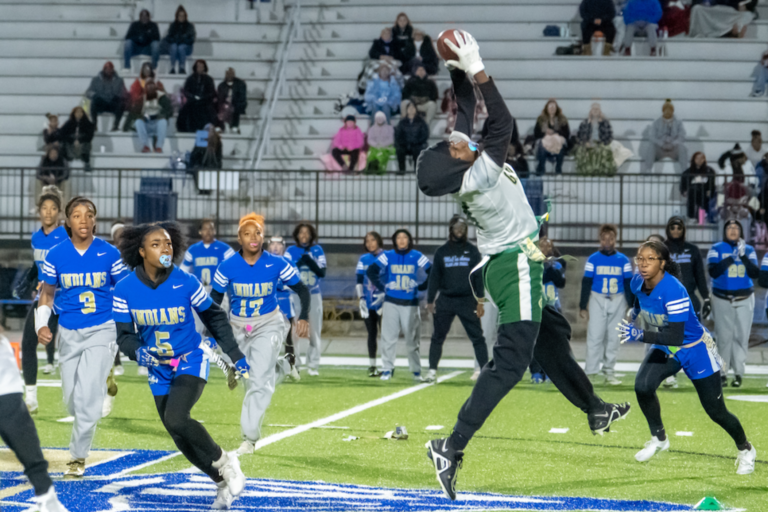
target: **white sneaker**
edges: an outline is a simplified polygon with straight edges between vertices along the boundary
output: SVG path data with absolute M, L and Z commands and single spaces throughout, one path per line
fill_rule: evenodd
M 38 410 L 37 390 L 36 386 L 26 386 L 26 390 L 25 403 L 31 416 L 37 414 Z
M 662 383 L 663 387 L 676 389 L 678 388 L 678 384 L 677 380 L 675 376 L 670 376 Z
M 616 386 L 621 385 L 622 382 L 615 377 L 614 375 L 610 374 L 605 376 L 605 383 L 609 385 Z
M 381 373 L 380 380 L 384 381 L 388 381 L 391 380 L 392 376 L 392 372 L 390 371 L 384 371 Z
M 651 440 L 645 443 L 645 448 L 636 453 L 635 457 L 638 462 L 645 462 L 649 460 L 658 452 L 669 450 L 670 443 L 668 438 L 663 441 L 659 441 L 657 437 L 653 436 Z
M 481 371 L 480 369 L 476 370 L 475 370 L 471 377 L 472 382 L 473 381 L 477 381 L 480 375 Z
M 39 512 L 69 512 L 59 501 L 52 485 L 49 490 L 45 494 L 35 497 L 35 502 L 37 505 Z
M 137 372 L 139 376 L 148 376 L 148 370 L 146 367 L 140 366 L 138 368 L 138 372 Z
M 753 445 L 750 450 L 739 451 L 735 463 L 738 467 L 737 472 L 738 475 L 746 475 L 751 474 L 754 470 L 755 463 L 756 457 L 756 450 Z
M 51 364 L 45 364 L 47 365 L 43 368 L 43 372 L 45 375 L 49 375 L 53 373 L 54 371 L 54 366 Z
M 64 474 L 64 477 L 76 477 L 78 478 L 84 476 L 85 466 L 85 459 L 72 459 L 67 464 L 68 468 Z
M 308 369 L 307 372 L 309 376 L 319 376 L 319 371 L 315 369 Z
M 214 462 L 213 466 L 223 478 L 233 498 L 239 496 L 243 491 L 245 484 L 245 476 L 241 470 L 238 458 L 236 452 L 225 452 L 219 461 Z
M 114 366 L 114 375 L 116 376 L 120 376 L 124 375 L 124 367 L 121 365 L 118 365 Z
M 239 447 L 236 452 L 238 456 L 243 455 L 249 455 L 254 453 L 255 449 L 255 444 L 247 440 L 244 440 Z
M 427 383 L 435 383 L 437 380 L 436 374 L 436 370 L 432 369 L 429 369 L 428 372 L 425 377 L 421 378 L 422 382 Z
M 228 510 L 234 498 L 232 496 L 226 483 L 227 482 L 222 481 L 222 482 L 217 483 L 217 493 L 216 498 L 211 507 L 216 510 Z
M 106 395 L 103 403 L 102 412 L 102 419 L 108 416 L 112 411 L 115 398 L 114 396 Z

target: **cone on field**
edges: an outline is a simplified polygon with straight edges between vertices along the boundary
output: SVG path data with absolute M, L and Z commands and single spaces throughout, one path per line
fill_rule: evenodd
M 701 511 L 716 511 L 725 510 L 725 507 L 714 497 L 704 497 L 694 508 L 694 510 Z

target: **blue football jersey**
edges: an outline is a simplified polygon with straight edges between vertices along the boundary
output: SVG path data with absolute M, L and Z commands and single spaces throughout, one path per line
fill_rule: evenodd
M 278 284 L 277 293 L 278 307 L 289 320 L 293 318 L 295 315 L 290 298 L 292 290 L 282 281 Z M 292 266 L 298 275 L 298 269 L 287 259 L 282 256 L 276 256 L 284 259 L 288 264 Z
M 545 303 L 554 307 L 560 311 L 559 291 L 558 287 L 550 280 L 545 277 L 543 280 L 544 296 Z M 557 261 L 552 263 L 552 267 L 562 273 L 563 273 L 563 268 L 561 263 Z
M 377 310 L 381 308 L 381 304 L 375 307 L 372 305 L 373 301 L 373 294 L 377 292 L 376 288 L 367 276 L 367 271 L 370 265 L 375 262 L 381 253 L 377 254 L 368 253 L 360 257 L 356 269 L 356 276 L 363 276 L 363 287 L 366 304 L 369 310 Z M 380 275 L 382 281 L 386 282 L 385 273 L 386 271 L 382 268 Z
M 734 262 L 722 275 L 716 278 L 712 279 L 712 288 L 725 291 L 743 290 L 753 288 L 753 282 L 747 274 L 746 267 L 738 257 L 734 257 Z M 707 264 L 716 264 L 723 260 L 733 256 L 735 248 L 727 242 L 723 241 L 712 246 L 708 254 L 707 259 Z M 758 266 L 757 254 L 752 246 L 747 245 L 745 253 L 749 260 Z
M 216 270 L 221 263 L 235 254 L 235 251 L 227 244 L 218 240 L 214 240 L 211 244 L 207 245 L 201 241 L 192 245 L 187 249 L 181 269 L 192 274 L 199 279 L 204 286 L 210 286 Z
M 648 325 L 654 326 L 659 328 L 668 326 L 669 322 L 685 322 L 685 339 L 684 344 L 692 343 L 700 340 L 706 331 L 699 321 L 693 308 L 687 291 L 680 281 L 667 272 L 649 295 L 641 290 L 644 281 L 641 275 L 633 276 L 631 283 L 631 290 L 639 302 L 641 310 L 640 315 Z
M 281 282 L 291 286 L 299 282 L 299 277 L 294 267 L 283 258 L 264 252 L 253 266 L 249 265 L 239 253 L 224 261 L 217 270 L 213 282 L 213 289 L 221 293 L 228 292 L 230 299 L 230 306 L 232 314 L 239 317 L 255 317 L 270 313 L 278 308 L 277 299 L 277 288 Z
M 414 304 L 418 304 L 418 283 L 417 279 L 419 269 L 427 270 L 432 266 L 428 258 L 418 251 L 412 250 L 402 255 L 395 250 L 390 250 L 380 254 L 376 262 L 386 273 L 385 285 L 386 299 L 395 299 L 399 301 L 409 300 Z
M 116 248 L 99 238 L 95 238 L 83 255 L 78 252 L 69 238 L 48 251 L 43 268 L 43 279 L 45 283 L 58 287 L 61 291 L 56 303 L 57 311 L 60 315 L 59 324 L 68 329 L 82 329 L 102 324 L 112 320 L 112 288 L 129 273 Z
M 144 345 L 157 348 L 157 357 L 162 358 L 171 358 L 192 352 L 200 346 L 203 337 L 196 330 L 192 310 L 199 312 L 207 310 L 213 302 L 198 279 L 174 266 L 168 279 L 154 290 L 142 282 L 134 271 L 118 283 L 113 291 L 113 317 L 116 322 L 134 323 Z
M 633 271 L 631 263 L 628 257 L 623 254 L 616 252 L 608 257 L 600 252 L 596 252 L 589 257 L 585 265 L 584 277 L 593 278 L 591 291 L 606 295 L 614 295 L 624 293 L 624 280 L 633 277 Z
M 327 268 L 326 258 L 322 249 L 319 245 L 315 245 L 305 248 L 294 245 L 287 248 L 285 257 L 298 268 L 302 282 L 309 288 L 312 294 L 317 294 L 321 292 L 320 285 L 322 279 L 315 274 L 308 266 L 298 264 L 299 260 L 304 254 L 308 254 L 313 258 L 320 268 Z
M 51 231 L 47 236 L 41 228 L 31 236 L 31 244 L 33 252 L 34 261 L 38 268 L 38 275 L 40 280 L 42 280 L 43 270 L 43 264 L 50 249 L 69 238 L 64 226 L 60 226 Z

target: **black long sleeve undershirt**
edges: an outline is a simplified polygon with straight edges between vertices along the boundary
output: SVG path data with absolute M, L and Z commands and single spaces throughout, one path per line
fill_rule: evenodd
M 685 344 L 685 322 L 671 322 L 665 327 L 660 329 L 659 332 L 644 331 L 643 342 L 649 344 L 654 344 L 668 346 L 681 346 Z
M 628 305 L 634 304 L 635 299 L 634 295 L 631 290 L 631 282 L 632 278 L 624 278 L 624 291 L 625 299 Z
M 374 262 L 367 268 L 366 274 L 369 280 L 376 288 L 380 292 L 385 292 L 385 286 L 380 277 L 381 268 L 378 264 Z
M 730 256 L 717 263 L 708 263 L 708 271 L 711 277 L 714 279 L 719 277 L 727 271 L 728 267 L 729 267 L 735 262 L 734 257 Z
M 759 273 L 759 277 L 758 282 L 759 286 L 763 287 L 764 288 L 768 288 L 768 270 L 761 270 Z
M 299 320 L 303 320 L 308 321 L 309 310 L 310 308 L 311 294 L 307 286 L 301 282 L 296 283 L 298 284 L 288 286 L 293 291 L 299 296 L 301 307 L 301 311 L 299 316 Z
M 224 297 L 224 293 L 214 289 L 212 290 L 211 291 L 210 296 L 214 303 L 218 305 L 219 306 L 221 306 Z
M 745 266 L 747 275 L 750 279 L 757 279 L 760 273 L 760 269 L 758 265 L 751 261 L 746 254 L 740 258 L 742 262 Z
M 420 291 L 424 291 L 428 289 L 429 283 L 429 277 L 432 267 L 430 267 L 425 269 L 426 277 L 424 281 L 420 284 L 418 285 L 417 290 Z
M 326 268 L 321 268 L 313 258 L 307 254 L 304 254 L 297 263 L 297 266 L 305 265 L 320 278 L 324 278 L 326 275 Z
M 587 308 L 593 282 L 593 278 L 584 276 L 582 280 L 582 285 L 579 306 L 580 310 L 586 310 Z

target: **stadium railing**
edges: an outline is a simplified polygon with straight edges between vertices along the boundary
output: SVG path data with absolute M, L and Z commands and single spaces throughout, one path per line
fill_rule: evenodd
M 84 195 L 93 199 L 98 208 L 98 233 L 108 233 L 112 220 L 134 218 L 134 206 L 142 178 L 167 178 L 176 197 L 176 221 L 195 226 L 201 218 L 211 217 L 216 220 L 219 236 L 225 240 L 235 240 L 238 218 L 252 210 L 266 215 L 268 234 L 289 234 L 298 221 L 308 221 L 317 224 L 325 242 L 358 243 L 369 230 L 377 230 L 386 238 L 396 229 L 405 226 L 421 244 L 445 240 L 448 220 L 463 209 L 452 197 L 430 198 L 419 192 L 414 175 L 355 176 L 317 171 L 221 170 L 200 171 L 163 169 L 145 170 L 123 169 L 94 169 L 89 173 L 74 169 L 64 187 L 66 195 Z M 552 201 L 553 209 L 548 229 L 550 237 L 562 243 L 595 245 L 598 225 L 614 222 L 620 229 L 620 244 L 632 246 L 654 233 L 663 234 L 667 220 L 673 215 L 686 216 L 686 203 L 679 190 L 681 176 L 625 174 L 608 177 L 587 177 L 564 174 L 524 180 L 531 204 L 538 204 L 544 196 Z M 38 227 L 35 198 L 41 187 L 35 176 L 36 168 L 0 168 L 0 240 L 27 240 Z M 707 244 L 720 238 L 717 224 L 692 222 L 688 228 L 688 240 Z

